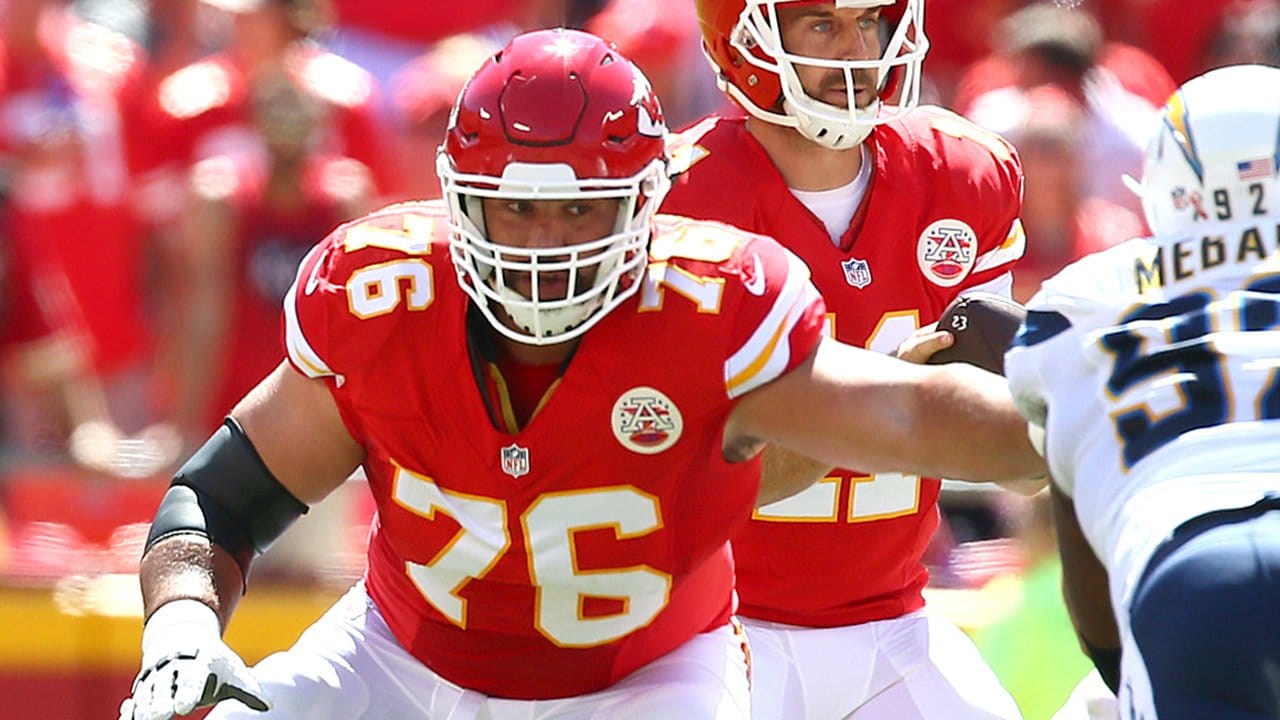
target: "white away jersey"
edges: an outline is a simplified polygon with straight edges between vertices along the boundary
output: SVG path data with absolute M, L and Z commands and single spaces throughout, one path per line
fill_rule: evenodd
M 1029 315 L 1006 357 L 1007 378 L 1023 415 L 1046 430 L 1046 454 L 1054 482 L 1072 496 L 1083 531 L 1113 577 L 1113 602 L 1123 602 L 1156 545 L 1185 520 L 1211 510 L 1249 505 L 1280 484 L 1280 249 L 1276 219 L 1204 226 L 1201 235 L 1133 240 L 1077 261 L 1047 281 L 1028 304 Z

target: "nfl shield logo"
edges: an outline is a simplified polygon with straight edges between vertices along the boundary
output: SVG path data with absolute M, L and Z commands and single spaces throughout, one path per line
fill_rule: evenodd
M 841 266 L 844 272 L 845 278 L 849 285 L 862 289 L 872 282 L 871 272 L 867 261 L 855 258 L 851 258 L 842 262 Z
M 529 472 L 529 450 L 514 444 L 500 449 L 502 471 L 515 479 Z

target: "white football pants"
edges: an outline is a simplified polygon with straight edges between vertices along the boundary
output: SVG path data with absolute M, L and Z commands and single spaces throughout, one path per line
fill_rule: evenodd
M 1020 710 L 970 640 L 958 627 L 920 611 L 897 618 L 835 628 L 807 628 L 742 618 L 751 650 L 753 720 L 1021 720 Z
M 677 649 L 643 667 L 607 689 L 587 695 L 563 699 L 525 701 L 495 698 L 457 686 L 428 669 L 398 643 L 361 584 L 357 584 L 301 636 L 291 649 L 264 658 L 253 670 L 273 705 L 269 712 L 257 713 L 236 702 L 224 702 L 208 715 L 209 720 L 652 720 L 656 718 L 687 718 L 691 720 L 748 720 L 749 693 L 746 661 L 741 635 L 730 625 L 696 636 Z M 502 670 L 514 676 L 522 671 L 517 666 Z

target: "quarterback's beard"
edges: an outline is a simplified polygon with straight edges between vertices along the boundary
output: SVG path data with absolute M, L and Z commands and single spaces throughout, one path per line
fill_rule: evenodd
M 873 104 L 879 91 L 877 80 L 877 73 L 873 70 L 853 70 L 854 89 L 850 89 L 845 82 L 845 72 L 838 70 L 832 70 L 823 76 L 816 93 L 810 93 L 810 96 L 819 101 L 832 106 L 844 109 L 848 108 L 850 98 L 853 97 L 858 109 L 865 109 Z

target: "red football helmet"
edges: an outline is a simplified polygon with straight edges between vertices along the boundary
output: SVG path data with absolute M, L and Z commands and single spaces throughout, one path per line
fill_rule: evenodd
M 770 123 L 793 127 L 810 140 L 833 149 L 848 149 L 863 141 L 874 126 L 899 117 L 918 105 L 922 64 L 929 45 L 923 29 L 923 0 L 697 0 L 704 51 L 716 72 L 719 87 L 751 114 Z M 787 4 L 829 4 L 838 9 L 884 7 L 881 17 L 887 20 L 888 32 L 879 58 L 871 60 L 829 59 L 790 54 L 782 44 L 776 7 Z M 805 93 L 796 71 L 795 65 L 840 69 L 845 73 L 848 100 L 844 107 L 823 102 Z M 875 70 L 879 85 L 878 97 L 869 107 L 859 108 L 855 104 L 853 74 L 854 70 Z M 890 106 L 883 101 L 900 92 L 896 105 Z
M 461 285 L 496 329 L 508 337 L 531 344 L 552 344 L 579 336 L 637 290 L 646 258 L 652 218 L 669 186 L 664 139 L 666 128 L 660 106 L 644 74 L 612 46 L 594 35 L 557 28 L 520 35 L 480 67 L 458 97 L 437 165 L 452 224 L 451 251 Z M 534 200 L 618 198 L 619 210 L 613 233 L 591 242 L 560 248 L 518 248 L 493 242 L 487 237 L 481 197 Z M 566 298 L 539 299 L 539 273 L 560 273 L 569 271 L 571 282 Z M 525 297 L 507 282 L 510 274 L 532 277 L 532 297 Z M 494 314 L 493 306 L 501 306 L 522 331 L 512 330 Z

